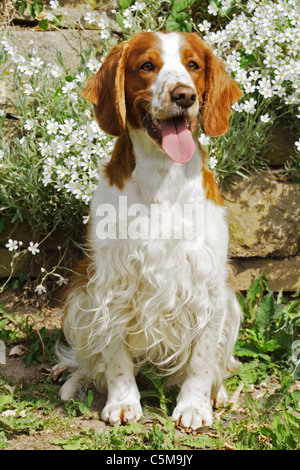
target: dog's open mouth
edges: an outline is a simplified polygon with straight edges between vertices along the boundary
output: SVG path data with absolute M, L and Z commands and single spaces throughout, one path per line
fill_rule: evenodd
M 173 117 L 166 120 L 161 120 L 153 119 L 150 113 L 143 111 L 143 125 L 147 130 L 148 134 L 156 141 L 169 156 L 174 161 L 178 163 L 186 163 L 191 159 L 195 151 L 195 145 L 191 130 L 192 121 L 187 121 L 184 116 Z

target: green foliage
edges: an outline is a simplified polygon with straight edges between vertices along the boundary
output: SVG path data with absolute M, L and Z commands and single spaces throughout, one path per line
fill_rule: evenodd
M 52 444 L 67 450 L 139 450 L 214 449 L 292 450 L 299 449 L 300 392 L 295 385 L 295 371 L 299 362 L 296 348 L 299 335 L 299 296 L 286 297 L 281 293 L 276 295 L 270 291 L 265 275 L 260 275 L 245 295 L 239 295 L 238 299 L 243 310 L 244 318 L 236 348 L 236 355 L 241 359 L 241 366 L 237 374 L 225 383 L 229 395 L 242 385 L 244 390 L 237 403 L 219 409 L 213 428 L 203 429 L 199 435 L 187 435 L 178 431 L 170 417 L 176 401 L 177 390 L 166 388 L 166 382 L 153 367 L 145 366 L 138 379 L 147 424 L 136 423 L 125 425 L 106 426 L 101 433 L 93 429 L 64 433 L 71 425 L 74 418 L 97 419 L 94 409 L 94 392 L 87 388 L 85 396 L 81 401 L 73 399 L 64 405 L 68 415 L 65 419 L 55 414 L 55 410 L 60 404 L 58 397 L 58 386 L 52 382 L 50 377 L 40 377 L 35 383 L 12 383 L 0 374 L 0 448 L 7 448 L 11 435 L 31 435 L 43 430 L 55 430 L 56 437 L 52 439 Z M 53 349 L 59 333 L 50 333 L 43 328 L 37 333 L 33 324 L 28 325 L 27 318 L 9 314 L 2 305 L 0 315 L 0 339 L 7 344 L 23 344 L 28 348 L 23 363 L 32 366 L 45 360 L 49 364 L 53 359 Z M 255 395 L 256 390 L 265 390 L 259 395 Z
M 20 11 L 20 15 L 24 16 L 28 8 L 28 10 L 34 21 L 43 12 L 44 6 L 43 2 L 39 0 L 17 0 L 15 3 L 15 8 Z M 40 29 L 46 31 L 50 25 L 59 26 L 63 15 L 56 14 L 51 20 L 45 19 L 38 21 L 38 25 Z
M 89 416 L 92 416 L 90 409 L 89 409 L 93 401 L 94 397 L 92 390 L 88 390 L 87 396 L 86 396 L 85 400 L 80 401 L 73 398 L 69 399 L 71 400 L 65 404 L 66 409 L 70 418 L 75 417 L 79 414 L 83 415 L 86 414 Z
M 285 298 L 281 292 L 276 296 L 269 290 L 265 276 L 262 273 L 253 283 L 248 292 L 246 298 L 239 296 L 239 300 L 244 313 L 244 321 L 240 337 L 237 341 L 235 349 L 235 353 L 238 357 L 249 360 L 253 359 L 255 364 L 260 363 L 260 368 L 256 370 L 257 374 L 257 378 L 261 378 L 261 374 L 266 374 L 269 370 L 275 373 L 279 365 L 293 375 L 294 379 L 298 378 L 299 369 L 298 364 L 293 358 L 293 346 L 299 337 L 300 331 L 300 300 L 299 295 L 295 294 L 289 300 Z M 242 373 L 246 372 L 242 369 Z

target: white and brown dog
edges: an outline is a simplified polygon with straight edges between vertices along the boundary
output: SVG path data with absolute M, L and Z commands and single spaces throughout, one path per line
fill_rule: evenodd
M 61 399 L 66 400 L 75 395 L 82 382 L 91 379 L 97 388 L 107 393 L 107 401 L 101 417 L 110 424 L 136 421 L 143 415 L 135 377 L 139 366 L 145 362 L 153 363 L 181 389 L 171 418 L 188 431 L 213 423 L 212 400 L 226 401 L 226 392 L 222 383 L 228 372 L 233 370 L 236 364 L 232 354 L 239 328 L 241 312 L 228 281 L 228 229 L 225 210 L 218 186 L 206 164 L 204 154 L 196 139 L 199 119 L 203 131 L 210 136 L 221 136 L 228 129 L 231 106 L 243 95 L 237 85 L 225 72 L 223 64 L 196 34 L 171 33 L 141 33 L 114 47 L 95 76 L 89 80 L 82 95 L 94 104 L 96 119 L 105 132 L 118 137 L 110 162 L 103 166 L 99 184 L 91 203 L 86 258 L 79 263 L 79 275 L 72 283 L 66 299 L 63 330 L 71 348 L 60 348 L 59 359 L 73 371 L 61 390 Z M 194 218 L 198 221 L 195 230 L 190 230 Z M 108 228 L 104 230 L 104 219 Z

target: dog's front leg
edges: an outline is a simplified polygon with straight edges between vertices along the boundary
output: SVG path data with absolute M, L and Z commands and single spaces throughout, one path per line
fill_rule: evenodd
M 189 362 L 186 368 L 184 380 L 177 398 L 177 405 L 172 415 L 172 419 L 178 426 L 183 427 L 187 431 L 195 430 L 203 426 L 208 426 L 212 425 L 213 421 L 212 402 L 211 397 L 213 385 L 218 381 L 218 370 L 216 350 L 217 348 L 218 337 L 216 332 L 212 325 L 208 324 L 203 331 L 200 338 L 195 344 L 192 351 Z
M 125 345 L 119 343 L 109 347 L 109 349 L 106 355 L 105 376 L 108 395 L 106 404 L 101 414 L 103 420 L 113 425 L 138 421 L 142 415 L 142 409 L 140 403 L 140 395 L 135 380 L 133 362 Z

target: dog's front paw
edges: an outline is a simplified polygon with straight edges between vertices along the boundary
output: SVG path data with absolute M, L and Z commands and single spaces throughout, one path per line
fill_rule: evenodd
M 184 428 L 186 432 L 194 431 L 204 426 L 211 426 L 213 422 L 213 414 L 211 405 L 207 401 L 207 403 L 204 402 L 198 405 L 193 404 L 181 403 L 179 402 L 174 411 L 172 415 L 172 421 L 175 421 L 176 425 L 181 428 Z
M 109 422 L 112 425 L 117 424 L 137 422 L 142 416 L 142 409 L 140 403 L 129 404 L 125 403 L 117 403 L 113 404 L 107 404 L 102 411 L 101 417 L 105 422 Z

